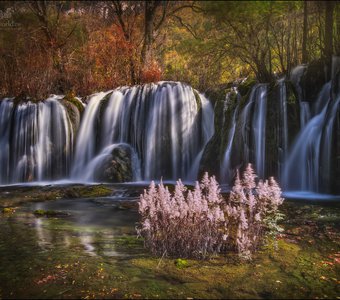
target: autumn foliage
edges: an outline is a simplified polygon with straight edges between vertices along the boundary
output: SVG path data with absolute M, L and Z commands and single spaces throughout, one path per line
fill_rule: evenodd
M 89 33 L 88 41 L 80 48 L 75 56 L 75 63 L 69 65 L 68 71 L 73 82 L 73 88 L 78 91 L 82 91 L 83 94 L 89 94 L 95 91 L 106 90 L 114 88 L 121 85 L 129 85 L 133 84 L 131 77 L 131 73 L 136 71 L 132 68 L 137 65 L 136 54 L 136 48 L 134 44 L 126 41 L 120 28 L 113 24 L 112 26 Z
M 161 68 L 159 66 L 156 62 L 154 62 L 149 65 L 143 68 L 143 69 L 141 73 L 141 82 L 144 83 L 156 82 L 161 80 L 162 76 Z
M 166 255 L 178 257 L 188 257 L 203 258 L 210 254 L 232 251 L 237 252 L 242 258 L 249 259 L 262 243 L 267 233 L 274 234 L 281 230 L 277 223 L 281 216 L 278 212 L 278 208 L 282 201 L 280 188 L 274 179 L 264 181 L 255 182 L 256 176 L 250 164 L 241 177 L 237 176 L 228 200 L 221 195 L 219 186 L 214 176 L 209 178 L 207 172 L 200 183 L 196 182 L 195 188 L 191 190 L 184 186 L 182 182 L 178 179 L 173 195 L 162 182 L 157 187 L 153 181 L 140 197 L 139 210 L 141 219 L 137 234 L 144 237 L 146 246 L 156 255 Z

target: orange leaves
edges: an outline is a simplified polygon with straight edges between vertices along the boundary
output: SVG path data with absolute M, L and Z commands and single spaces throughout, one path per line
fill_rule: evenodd
M 144 68 L 141 73 L 141 82 L 144 83 L 155 82 L 160 81 L 161 77 L 162 77 L 162 73 L 160 68 L 156 62 L 153 62 L 152 64 Z
M 132 76 L 134 66 L 138 65 L 135 63 L 136 47 L 132 42 L 127 41 L 121 29 L 115 25 L 100 29 L 90 33 L 88 41 L 80 50 L 76 59 L 76 63 L 72 67 L 72 77 L 74 81 L 75 90 L 81 90 L 83 94 L 91 93 L 95 90 L 100 90 L 111 89 L 117 86 L 129 84 L 133 83 Z

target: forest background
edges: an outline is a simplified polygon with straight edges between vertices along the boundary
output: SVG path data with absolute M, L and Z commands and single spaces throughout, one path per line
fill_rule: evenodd
M 186 82 L 202 92 L 219 88 L 246 77 L 254 77 L 260 82 L 269 82 L 290 72 L 294 66 L 304 63 L 322 64 L 330 77 L 332 55 L 340 55 L 340 4 L 334 1 L 130 1 L 0 1 L 0 96 L 28 96 L 42 100 L 51 93 L 61 94 L 72 93 L 82 96 L 124 85 L 131 85 L 162 80 L 170 80 Z

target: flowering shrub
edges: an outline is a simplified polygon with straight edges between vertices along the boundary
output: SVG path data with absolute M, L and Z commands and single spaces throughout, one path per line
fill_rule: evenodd
M 207 172 L 200 183 L 196 182 L 195 188 L 191 191 L 186 188 L 180 180 L 178 180 L 173 194 L 161 182 L 157 187 L 152 180 L 148 190 L 144 190 L 144 194 L 140 196 L 139 210 L 141 221 L 137 230 L 139 235 L 144 237 L 146 246 L 156 255 L 169 255 L 174 256 L 203 258 L 207 255 L 231 250 L 236 251 L 244 258 L 251 258 L 251 253 L 255 251 L 264 235 L 268 232 L 276 232 L 280 229 L 275 222 L 279 221 L 277 210 L 282 201 L 280 188 L 273 178 L 268 181 L 255 183 L 256 175 L 249 164 L 241 179 L 238 172 L 228 202 L 222 197 L 219 186 L 214 176 L 209 178 Z
M 261 179 L 256 185 L 256 176 L 250 164 L 249 164 L 243 174 L 242 180 L 237 172 L 234 185 L 230 194 L 229 201 L 224 207 L 227 220 L 228 218 L 227 230 L 229 234 L 228 239 L 227 248 L 235 250 L 244 258 L 248 259 L 251 258 L 251 253 L 255 251 L 262 240 L 264 235 L 268 234 L 274 236 L 283 229 L 278 226 L 277 222 L 282 219 L 282 214 L 278 212 L 278 208 L 284 200 L 281 196 L 281 190 L 273 177 L 263 182 Z

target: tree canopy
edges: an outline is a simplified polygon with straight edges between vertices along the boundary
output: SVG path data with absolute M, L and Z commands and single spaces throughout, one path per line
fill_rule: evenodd
M 0 70 L 2 77 L 0 84 L 0 92 L 2 96 L 15 96 L 22 93 L 35 97 L 40 98 L 52 93 L 66 93 L 72 90 L 79 95 L 83 95 L 106 89 L 111 89 L 120 85 L 130 85 L 161 80 L 173 80 L 184 81 L 203 91 L 209 88 L 248 76 L 254 76 L 259 82 L 268 82 L 278 77 L 289 73 L 295 65 L 321 59 L 330 70 L 331 55 L 340 55 L 340 5 L 334 1 L 151 1 L 21 1 L 14 2 L 6 1 L 0 3 Z

